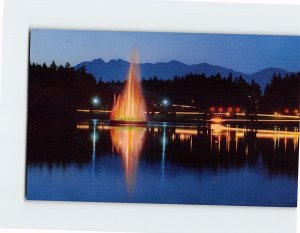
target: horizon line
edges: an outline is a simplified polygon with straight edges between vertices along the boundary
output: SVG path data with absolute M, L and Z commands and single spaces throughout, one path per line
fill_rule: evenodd
M 247 73 L 242 71 L 235 70 L 231 68 L 229 68 L 225 66 L 207 63 L 207 62 L 194 63 L 190 64 L 177 60 L 174 59 L 169 61 L 149 62 L 141 62 L 136 64 L 142 65 L 147 64 L 151 64 L 156 65 L 154 64 L 162 63 L 167 64 L 172 62 L 176 62 L 189 66 L 195 66 L 203 64 L 206 64 L 212 66 L 220 67 L 229 70 L 247 75 L 251 75 L 264 70 L 269 69 L 280 69 L 288 73 L 296 73 L 300 72 L 300 70 L 295 71 L 291 71 L 284 68 L 271 66 L 272 67 L 267 67 L 263 68 L 251 73 Z M 66 64 L 66 63 L 70 63 L 71 67 L 74 67 L 79 65 L 83 63 L 91 62 L 99 60 L 101 60 L 106 64 L 113 61 L 117 61 L 119 60 L 124 61 L 128 63 L 130 63 L 131 62 L 126 59 L 117 58 L 119 59 L 113 59 L 105 60 L 100 57 L 99 58 L 95 58 L 90 60 L 85 60 L 76 64 L 77 65 L 72 65 L 71 63 L 67 61 L 65 64 L 56 64 L 57 66 L 62 65 L 62 66 Z M 47 65 L 47 62 L 44 61 L 44 62 L 40 63 L 32 61 L 28 61 L 31 63 L 41 64 L 42 65 L 44 63 Z M 54 61 L 55 63 L 55 60 L 53 60 L 49 65 Z

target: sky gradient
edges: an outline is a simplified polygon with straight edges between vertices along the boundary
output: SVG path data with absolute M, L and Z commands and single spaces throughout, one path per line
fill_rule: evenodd
M 68 62 L 73 66 L 81 62 L 101 58 L 106 62 L 112 59 L 120 59 L 129 60 L 130 53 L 133 48 L 138 48 L 141 63 L 149 62 L 153 63 L 160 62 L 168 62 L 172 60 L 176 60 L 188 64 L 208 63 L 212 65 L 219 65 L 249 74 L 265 68 L 274 67 L 281 68 L 291 72 L 300 71 L 300 36 L 274 36 L 215 34 L 178 33 L 138 32 L 89 31 L 71 30 L 53 30 L 33 29 L 30 35 L 30 62 L 42 63 L 45 62 L 49 65 L 54 59 L 57 64 L 64 64 Z

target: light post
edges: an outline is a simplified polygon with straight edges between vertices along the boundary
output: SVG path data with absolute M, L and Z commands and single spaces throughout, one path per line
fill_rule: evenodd
M 97 109 L 100 107 L 101 103 L 101 101 L 99 97 L 98 96 L 94 96 L 93 98 L 92 96 L 91 102 L 93 107 Z
M 162 100 L 162 104 L 164 107 L 168 107 L 169 105 L 169 100 L 168 99 L 164 99 Z
M 165 98 L 161 100 L 161 105 L 160 103 L 161 108 L 160 112 L 161 116 L 162 116 L 166 119 L 168 119 L 170 117 L 170 113 L 171 113 L 171 117 L 172 117 L 172 113 L 170 108 L 171 104 L 169 100 L 166 98 Z

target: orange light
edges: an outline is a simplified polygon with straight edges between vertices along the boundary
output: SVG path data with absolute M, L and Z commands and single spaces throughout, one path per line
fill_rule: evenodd
M 187 108 L 191 108 L 195 109 L 196 107 L 195 106 L 185 105 L 172 104 L 172 106 L 176 107 Z
M 189 135 L 183 134 L 179 134 L 179 140 L 181 141 L 185 141 L 190 139 Z
M 241 111 L 240 107 L 236 107 L 235 110 L 236 113 L 240 113 L 240 109 Z
M 209 109 L 210 113 L 211 111 L 212 113 L 216 111 L 216 108 L 213 106 L 212 105 Z
M 196 129 L 195 130 L 191 129 L 184 129 L 176 128 L 175 131 L 176 134 L 182 134 L 193 135 L 197 135 L 198 133 Z
M 142 90 L 140 82 L 139 68 L 138 63 L 138 56 L 135 50 L 132 55 L 131 62 L 127 79 L 125 86 L 122 93 L 118 96 L 116 102 L 113 107 L 111 115 L 111 120 L 135 121 L 146 121 L 146 114 L 145 116 L 146 107 L 143 95 L 142 94 Z
M 219 113 L 221 113 L 225 110 L 224 109 L 223 107 L 219 107 L 218 110 Z
M 228 108 L 227 112 L 232 113 L 233 112 L 233 108 L 232 107 L 228 107 Z
M 89 129 L 89 125 L 82 124 L 78 124 L 76 128 L 79 129 Z
M 211 124 L 211 128 L 213 131 L 213 135 L 215 135 L 221 133 L 222 130 L 224 130 L 224 126 L 220 125 L 219 123 L 215 122 L 215 124 Z
M 135 180 L 139 157 L 142 149 L 146 130 L 146 128 L 134 127 L 129 128 L 121 127 L 113 127 L 110 132 L 113 144 L 116 150 L 121 156 L 125 172 L 127 187 L 128 191 L 132 191 L 134 187 Z
M 214 118 L 212 118 L 211 121 L 215 123 L 220 123 L 224 120 L 222 118 L 216 117 Z
M 90 112 L 90 110 L 83 109 L 79 109 L 76 111 L 81 112 Z
M 289 113 L 289 109 L 285 109 L 284 111 L 287 115 Z
M 181 115 L 187 115 L 185 114 L 190 115 L 198 115 L 202 113 L 199 112 L 176 112 L 176 114 Z

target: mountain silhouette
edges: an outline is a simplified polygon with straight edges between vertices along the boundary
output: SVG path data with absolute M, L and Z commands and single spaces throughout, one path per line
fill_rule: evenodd
M 211 65 L 207 63 L 203 63 L 190 65 L 174 60 L 169 62 L 147 63 L 140 63 L 140 74 L 142 78 L 148 79 L 155 76 L 161 79 L 171 79 L 175 76 L 183 76 L 190 73 L 197 74 L 201 74 L 203 73 L 207 76 L 215 75 L 218 73 L 223 77 L 228 77 L 231 72 L 233 78 L 241 76 L 248 82 L 251 82 L 251 80 L 255 80 L 261 87 L 263 91 L 266 85 L 271 79 L 274 74 L 279 74 L 283 76 L 292 73 L 280 68 L 269 68 L 261 70 L 251 74 L 247 74 L 224 67 L 221 66 Z M 127 61 L 121 59 L 113 60 L 106 62 L 100 58 L 90 61 L 86 61 L 78 64 L 73 68 L 77 69 L 85 66 L 87 72 L 93 75 L 97 80 L 108 81 L 116 80 L 114 81 L 122 81 L 126 78 L 128 71 L 130 63 Z

